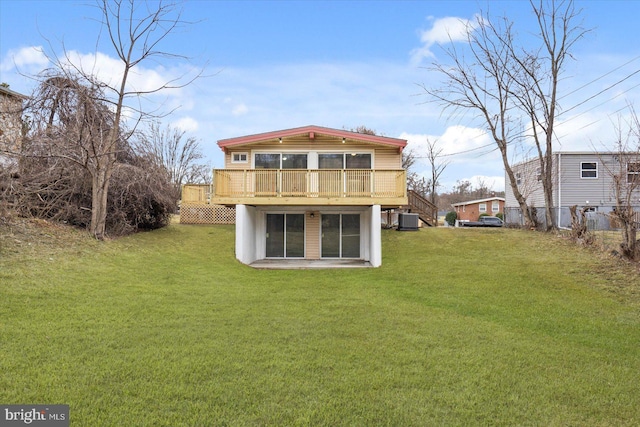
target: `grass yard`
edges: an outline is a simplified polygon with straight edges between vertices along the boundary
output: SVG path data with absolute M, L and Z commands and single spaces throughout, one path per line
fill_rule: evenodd
M 377 269 L 260 271 L 239 264 L 233 256 L 234 226 L 179 226 L 99 244 L 81 233 L 64 231 L 39 223 L 37 242 L 14 237 L 0 241 L 0 404 L 70 404 L 71 426 L 374 425 L 405 426 L 454 425 L 636 426 L 640 424 L 640 277 L 637 271 L 550 235 L 514 230 L 423 229 L 418 232 L 383 231 L 383 266 Z

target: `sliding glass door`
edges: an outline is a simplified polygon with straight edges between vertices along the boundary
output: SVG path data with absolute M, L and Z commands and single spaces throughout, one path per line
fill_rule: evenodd
M 321 224 L 321 256 L 324 258 L 360 258 L 360 214 L 323 214 Z
M 266 258 L 304 258 L 304 214 L 266 214 Z

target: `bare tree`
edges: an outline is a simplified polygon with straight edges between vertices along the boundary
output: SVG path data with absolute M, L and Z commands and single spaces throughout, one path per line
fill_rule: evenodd
M 157 113 L 146 112 L 139 106 L 137 107 L 129 101 L 166 89 L 182 87 L 194 80 L 197 76 L 190 79 L 170 80 L 148 90 L 141 90 L 130 85 L 130 78 L 138 67 L 143 63 L 168 58 L 180 58 L 180 56 L 160 49 L 160 44 L 185 22 L 181 20 L 181 12 L 176 4 L 159 2 L 155 3 L 135 0 L 98 0 L 97 7 L 101 15 L 101 23 L 106 31 L 110 43 L 122 65 L 122 72 L 115 82 L 100 82 L 95 76 L 92 69 L 88 71 L 83 64 L 74 64 L 66 51 L 63 59 L 56 57 L 52 58 L 56 69 L 63 76 L 62 81 L 69 82 L 79 82 L 80 86 L 94 88 L 96 104 L 108 103 L 112 116 L 109 126 L 101 128 L 100 138 L 92 138 L 91 147 L 81 147 L 92 165 L 88 169 L 92 176 L 91 234 L 98 239 L 104 239 L 107 216 L 107 202 L 111 178 L 115 170 L 118 154 L 122 146 L 122 140 L 127 140 L 132 133 L 123 131 L 126 109 L 128 118 L 134 115 L 134 124 Z
M 509 49 L 516 68 L 508 71 L 513 72 L 514 90 L 514 99 L 523 113 L 530 119 L 531 136 L 534 142 L 540 163 L 540 172 L 545 201 L 545 214 L 547 229 L 557 229 L 556 218 L 553 214 L 554 203 L 553 194 L 553 145 L 555 122 L 559 112 L 558 97 L 558 90 L 565 62 L 571 58 L 572 47 L 584 36 L 586 31 L 576 22 L 580 14 L 574 7 L 573 0 L 552 0 L 547 2 L 540 0 L 536 3 L 531 0 L 531 5 L 536 18 L 538 33 L 542 46 L 535 51 L 527 51 L 515 46 L 510 39 L 502 40 Z
M 525 198 L 520 192 L 510 163 L 508 147 L 516 144 L 520 137 L 518 122 L 513 124 L 514 118 L 512 112 L 515 107 L 511 97 L 513 92 L 514 78 L 508 71 L 514 67 L 510 49 L 500 40 L 512 40 L 512 26 L 508 21 L 504 27 L 495 26 L 485 19 L 478 16 L 476 22 L 467 26 L 467 40 L 471 54 L 471 60 L 467 61 L 465 55 L 452 46 L 444 51 L 452 64 L 438 63 L 434 64 L 434 70 L 444 77 L 443 85 L 439 88 L 433 89 L 422 85 L 425 92 L 454 114 L 473 113 L 483 121 L 488 132 L 500 152 L 504 168 L 514 195 L 525 217 L 525 226 L 530 227 L 535 225 Z
M 427 143 L 427 156 L 431 169 L 432 174 L 430 181 L 430 201 L 433 205 L 437 205 L 437 189 L 440 185 L 439 181 L 440 177 L 450 162 L 451 161 L 440 161 L 441 156 L 443 149 L 437 147 L 438 140 L 431 141 L 428 138 Z
M 135 151 L 139 154 L 147 157 L 156 164 L 165 169 L 168 179 L 174 186 L 174 197 L 179 198 L 181 185 L 188 182 L 201 181 L 201 176 L 206 169 L 210 181 L 211 174 L 208 165 L 199 164 L 198 161 L 204 158 L 198 141 L 193 137 L 185 137 L 186 132 L 167 126 L 163 128 L 158 121 L 153 121 L 145 131 L 141 131 L 133 144 Z
M 620 247 L 622 256 L 632 260 L 640 259 L 640 250 L 637 239 L 637 232 L 640 225 L 640 214 L 634 211 L 634 204 L 640 197 L 640 119 L 632 106 L 628 106 L 631 113 L 627 123 L 619 123 L 616 127 L 617 133 L 615 158 L 616 157 L 615 167 L 608 167 L 606 162 L 602 162 L 612 180 L 612 189 L 616 204 L 613 215 L 620 225 L 622 232 L 622 240 Z
M 510 147 L 514 147 L 526 136 L 523 131 L 529 123 L 542 165 L 544 178 L 547 222 L 548 226 L 555 227 L 555 219 L 551 213 L 553 208 L 552 187 L 552 151 L 553 133 L 557 109 L 558 85 L 565 60 L 570 57 L 570 50 L 585 33 L 574 23 L 579 14 L 574 10 L 572 1 L 541 1 L 537 4 L 531 3 L 537 22 L 542 47 L 532 50 L 518 44 L 512 22 L 506 18 L 494 21 L 488 16 L 481 16 L 467 26 L 467 38 L 470 54 L 470 60 L 453 46 L 444 51 L 453 64 L 437 63 L 433 69 L 445 77 L 442 88 L 432 89 L 423 85 L 424 90 L 435 100 L 440 102 L 454 113 L 473 113 L 482 121 L 500 152 L 507 177 L 514 196 L 524 215 L 526 227 L 534 227 L 537 221 L 530 211 L 526 198 L 519 189 L 516 177 L 510 163 Z

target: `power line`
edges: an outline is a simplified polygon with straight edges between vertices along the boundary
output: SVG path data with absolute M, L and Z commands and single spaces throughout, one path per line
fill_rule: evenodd
M 602 94 L 610 90 L 616 86 L 620 84 L 637 74 L 640 73 L 640 69 L 633 72 L 622 79 L 607 87 L 602 90 L 570 108 L 561 112 L 557 117 L 559 117 L 580 106 Z M 627 93 L 630 89 L 627 90 L 622 93 Z
M 592 84 L 622 68 L 631 63 L 639 59 L 640 59 L 640 55 L 635 57 L 625 63 L 604 74 L 587 83 L 586 83 L 561 97 L 557 100 L 561 100 L 575 93 Z

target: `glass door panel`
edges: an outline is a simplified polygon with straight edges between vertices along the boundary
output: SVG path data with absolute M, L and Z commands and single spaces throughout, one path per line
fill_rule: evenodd
M 344 157 L 346 157 L 346 169 L 371 169 L 371 154 L 362 154 L 354 153 L 352 154 L 348 154 Z
M 282 158 L 282 169 L 281 173 L 282 185 L 282 196 L 294 196 L 303 197 L 307 196 L 307 154 L 297 154 L 283 153 Z
M 326 258 L 336 258 L 340 257 L 340 214 L 323 214 L 321 222 L 321 257 Z
M 341 235 L 342 239 L 342 258 L 360 258 L 360 214 L 342 214 L 342 230 Z
M 284 226 L 284 214 L 266 214 L 267 221 L 266 234 L 266 257 L 284 257 L 284 243 L 285 239 Z
M 286 248 L 285 257 L 294 257 L 303 258 L 305 254 L 304 218 L 304 214 L 286 214 L 286 231 L 285 236 Z
M 258 153 L 254 155 L 255 175 L 255 196 L 266 196 L 271 197 L 276 196 L 278 191 L 277 172 L 276 170 L 280 168 L 280 153 Z

